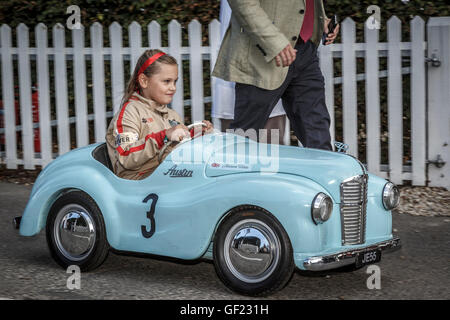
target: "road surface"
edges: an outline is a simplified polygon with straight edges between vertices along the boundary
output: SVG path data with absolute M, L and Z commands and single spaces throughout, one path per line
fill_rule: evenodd
M 23 214 L 32 187 L 8 183 L 0 183 L 0 286 L 0 299 L 191 299 L 221 299 L 240 300 L 244 297 L 227 290 L 217 277 L 212 263 L 206 261 L 191 265 L 139 257 L 134 257 L 111 254 L 101 267 L 92 272 L 81 274 L 80 289 L 68 289 L 67 284 L 70 275 L 52 260 L 47 247 L 44 230 L 39 235 L 32 237 L 22 237 L 12 227 L 12 218 Z M 393 226 L 403 243 L 403 248 L 399 251 L 383 256 L 381 262 L 377 264 L 381 272 L 381 289 L 368 289 L 367 280 L 372 274 L 367 273 L 367 267 L 350 273 L 330 273 L 317 276 L 296 272 L 287 287 L 266 299 L 446 299 L 450 299 L 450 219 L 443 217 L 420 217 L 403 214 L 393 214 Z

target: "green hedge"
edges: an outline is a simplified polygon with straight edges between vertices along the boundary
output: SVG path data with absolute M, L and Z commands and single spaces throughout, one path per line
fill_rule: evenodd
M 81 10 L 81 21 L 84 26 L 88 26 L 95 22 L 100 22 L 103 26 L 108 26 L 115 21 L 119 22 L 123 27 L 127 27 L 132 21 L 136 21 L 144 27 L 149 23 L 154 20 L 161 24 L 163 35 L 167 29 L 167 25 L 172 19 L 176 19 L 185 28 L 192 19 L 196 19 L 204 26 L 204 30 L 206 34 L 206 27 L 213 18 L 218 19 L 220 8 L 220 0 L 165 0 L 143 0 L 137 1 L 126 0 L 122 1 L 114 0 L 66 0 L 60 1 L 54 0 L 44 1 L 0 0 L 0 22 L 14 28 L 20 23 L 25 23 L 32 29 L 37 23 L 43 23 L 50 27 L 57 23 L 65 24 L 69 16 L 66 11 L 70 5 L 78 5 Z M 328 15 L 337 14 L 341 21 L 350 16 L 356 23 L 358 42 L 363 40 L 363 22 L 371 15 L 367 13 L 367 8 L 371 5 L 378 5 L 381 10 L 382 27 L 379 40 L 384 41 L 386 36 L 385 22 L 393 15 L 399 16 L 403 24 L 403 35 L 407 42 L 409 30 L 409 21 L 415 16 L 420 16 L 425 19 L 431 16 L 450 16 L 450 7 L 448 0 L 426 1 L 413 0 L 404 2 L 400 0 L 364 0 L 360 1 L 344 0 L 329 0 L 324 2 Z M 188 29 L 184 29 L 183 39 L 186 39 Z M 206 45 L 207 37 L 203 39 Z
M 447 0 L 425 1 L 412 0 L 404 2 L 400 0 L 365 0 L 361 1 L 343 0 L 328 0 L 326 3 L 326 9 L 327 13 L 336 13 L 343 17 L 350 17 L 357 22 L 363 22 L 369 15 L 367 12 L 367 8 L 371 5 L 376 5 L 380 7 L 381 11 L 381 18 L 385 21 L 393 15 L 397 16 L 404 21 L 408 21 L 414 16 L 418 15 L 424 18 L 431 16 L 446 16 L 450 15 L 450 7 Z
M 64 24 L 69 16 L 66 12 L 67 8 L 71 5 L 78 5 L 81 10 L 81 16 L 82 24 L 86 26 L 98 21 L 104 25 L 108 25 L 115 21 L 119 22 L 123 27 L 134 21 L 136 21 L 142 25 L 146 25 L 154 19 L 162 25 L 167 24 L 170 20 L 175 19 L 184 25 L 193 19 L 199 20 L 202 24 L 207 23 L 213 18 L 218 18 L 220 3 L 218 0 L 185 1 L 181 0 L 160 1 L 154 0 L 125 1 L 111 0 L 66 0 L 60 1 L 56 0 L 40 1 L 10 0 L 0 0 L 0 22 L 14 27 L 23 22 L 29 26 L 33 26 L 39 23 L 43 23 L 49 26 L 59 23 Z
M 167 24 L 171 19 L 175 19 L 184 25 L 193 19 L 197 19 L 203 24 L 207 24 L 210 20 L 219 16 L 220 0 L 199 0 L 195 1 L 177 0 L 143 0 L 137 1 L 126 0 L 122 1 L 114 0 L 67 0 L 59 1 L 55 0 L 41 1 L 9 0 L 0 0 L 0 23 L 4 23 L 14 27 L 23 22 L 29 26 L 33 26 L 41 22 L 50 26 L 56 23 L 65 23 L 68 17 L 65 10 L 71 5 L 78 5 L 81 10 L 83 25 L 89 25 L 97 21 L 105 25 L 117 21 L 124 26 L 135 20 L 143 25 L 148 24 L 151 20 L 156 20 L 162 25 Z M 397 15 L 402 21 L 407 22 L 413 17 L 418 15 L 424 18 L 431 16 L 450 16 L 450 7 L 447 0 L 427 1 L 419 1 L 415 0 L 404 2 L 400 0 L 365 0 L 361 1 L 343 0 L 327 0 L 326 5 L 327 14 L 337 13 L 342 19 L 350 17 L 357 22 L 363 22 L 369 15 L 365 10 L 371 5 L 378 5 L 381 9 L 382 22 L 387 20 L 393 15 Z
M 403 41 L 409 41 L 409 23 L 415 16 L 419 16 L 426 21 L 428 17 L 443 16 L 450 16 L 450 6 L 447 0 L 425 1 L 412 0 L 404 2 L 400 0 L 365 0 L 361 1 L 343 0 L 329 0 L 325 2 L 327 15 L 337 14 L 341 21 L 348 17 L 352 18 L 356 22 L 357 36 L 357 41 L 363 41 L 363 34 L 364 22 L 368 19 L 371 14 L 367 13 L 367 8 L 372 5 L 380 6 L 381 20 L 380 41 L 385 41 L 387 36 L 386 33 L 386 24 L 389 19 L 395 15 L 402 21 L 403 31 Z

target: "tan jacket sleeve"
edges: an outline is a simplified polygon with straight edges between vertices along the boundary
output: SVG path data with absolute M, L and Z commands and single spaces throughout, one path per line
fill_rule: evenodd
M 127 106 L 122 115 L 119 116 L 115 124 L 114 132 L 113 132 L 117 156 L 120 164 L 125 168 L 131 170 L 137 170 L 144 164 L 151 159 L 156 156 L 163 145 L 166 129 L 155 133 L 148 134 L 146 137 L 140 137 L 140 120 L 137 113 L 132 111 L 132 106 Z
M 324 6 L 323 1 L 320 1 L 322 13 L 322 17 L 323 16 L 325 20 L 328 20 L 328 16 L 327 18 Z
M 250 36 L 256 45 L 257 43 L 266 53 L 265 59 L 268 63 L 275 58 L 290 42 L 282 32 L 274 25 L 260 5 L 260 0 L 228 0 L 233 13 L 239 23 Z

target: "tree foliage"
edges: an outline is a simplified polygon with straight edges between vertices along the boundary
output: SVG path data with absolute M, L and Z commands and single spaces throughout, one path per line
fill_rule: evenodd
M 136 21 L 144 27 L 152 21 L 157 21 L 162 27 L 163 32 L 167 31 L 167 25 L 173 19 L 177 20 L 183 27 L 187 28 L 188 23 L 194 19 L 198 20 L 205 28 L 211 20 L 219 18 L 220 0 L 142 0 L 138 1 L 130 0 L 58 0 L 35 1 L 16 0 L 0 0 L 0 24 L 7 24 L 14 29 L 20 23 L 24 23 L 32 28 L 39 23 L 43 23 L 50 27 L 57 23 L 65 24 L 70 15 L 66 12 L 68 7 L 72 5 L 78 5 L 81 11 L 81 23 L 85 26 L 90 26 L 93 22 L 98 22 L 105 26 L 109 26 L 112 22 L 116 21 L 125 28 L 133 21 Z M 348 17 L 352 18 L 356 23 L 358 41 L 362 41 L 364 21 L 370 16 L 366 9 L 373 4 L 380 7 L 382 28 L 380 34 L 380 41 L 384 40 L 386 36 L 386 28 L 383 27 L 391 16 L 395 15 L 400 18 L 404 27 L 403 34 L 406 40 L 409 32 L 409 21 L 416 16 L 420 16 L 425 19 L 432 16 L 450 16 L 450 7 L 447 0 L 426 1 L 416 0 L 324 0 L 327 14 L 330 15 L 337 14 L 341 21 Z
M 9 25 L 14 28 L 20 23 L 24 23 L 31 27 L 39 23 L 43 23 L 49 26 L 59 23 L 64 24 L 69 16 L 66 12 L 67 8 L 72 5 L 76 5 L 80 7 L 81 13 L 81 21 L 83 25 L 88 26 L 95 22 L 99 22 L 104 25 L 108 25 L 115 21 L 119 22 L 123 26 L 129 25 L 132 21 L 136 21 L 142 25 L 146 25 L 152 21 L 155 20 L 162 25 L 168 24 L 173 18 L 179 21 L 183 26 L 188 23 L 193 19 L 197 19 L 200 23 L 205 24 L 209 23 L 213 18 L 218 18 L 219 14 L 220 1 L 216 0 L 202 0 L 198 1 L 188 0 L 145 0 L 135 1 L 127 0 L 123 1 L 117 0 L 55 0 L 37 1 L 15 0 L 0 0 L 0 23 Z
M 220 0 L 142 0 L 138 1 L 130 0 L 57 0 L 36 1 L 18 0 L 0 0 L 0 23 L 15 27 L 20 23 L 24 23 L 31 27 L 41 22 L 49 26 L 59 23 L 65 24 L 68 17 L 66 10 L 70 5 L 78 5 L 81 10 L 82 22 L 85 26 L 97 22 L 108 25 L 115 21 L 125 26 L 134 21 L 144 25 L 154 20 L 163 25 L 176 18 L 183 26 L 196 18 L 201 24 L 207 24 L 211 20 L 219 16 Z M 363 0 L 359 1 L 345 0 L 327 0 L 326 5 L 327 14 L 338 14 L 341 19 L 350 17 L 357 22 L 363 22 L 368 17 L 367 8 L 371 5 L 379 5 L 383 22 L 393 15 L 397 15 L 403 22 L 407 22 L 413 17 L 418 15 L 424 18 L 431 16 L 450 16 L 450 7 L 447 0 L 426 1 L 414 0 Z
M 428 17 L 445 16 L 450 16 L 450 6 L 447 0 L 426 1 L 416 0 L 361 0 L 357 1 L 347 0 L 324 0 L 326 10 L 328 17 L 336 13 L 342 22 L 345 18 L 349 17 L 355 21 L 358 41 L 362 41 L 363 35 L 364 22 L 368 19 L 371 14 L 367 12 L 370 5 L 375 5 L 380 8 L 381 20 L 380 40 L 383 41 L 386 39 L 386 23 L 392 16 L 396 16 L 401 20 L 403 27 L 403 33 L 404 41 L 409 41 L 409 23 L 415 16 L 419 16 L 426 21 Z

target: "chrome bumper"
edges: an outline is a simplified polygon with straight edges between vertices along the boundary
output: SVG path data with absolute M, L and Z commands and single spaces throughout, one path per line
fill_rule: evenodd
M 381 250 L 383 253 L 390 252 L 400 249 L 401 245 L 400 238 L 393 238 L 393 239 L 374 244 L 369 246 L 356 249 L 352 250 L 345 251 L 334 254 L 323 256 L 310 257 L 310 258 L 304 260 L 303 265 L 305 270 L 312 271 L 320 271 L 333 269 L 356 263 L 356 260 L 359 254 L 364 253 L 368 251 L 375 250 Z

